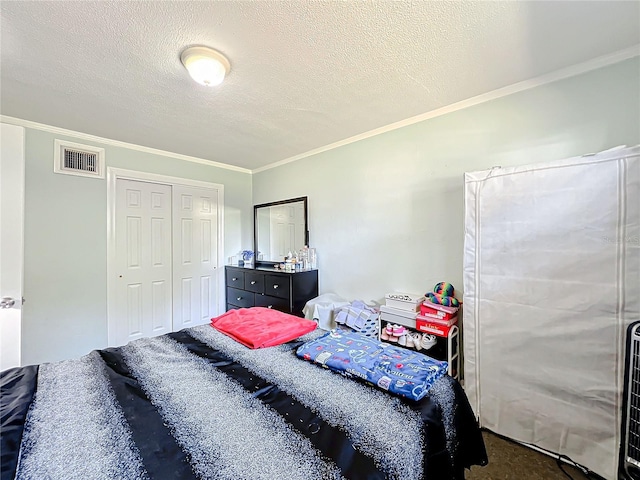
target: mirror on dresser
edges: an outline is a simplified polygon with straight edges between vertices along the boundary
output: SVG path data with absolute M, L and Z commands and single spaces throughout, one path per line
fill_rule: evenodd
M 300 197 L 291 199 L 257 205 L 254 206 L 254 249 L 256 262 L 283 262 L 286 255 L 290 252 L 297 252 L 309 243 L 308 218 L 308 204 L 307 197 Z
M 303 317 L 303 308 L 309 300 L 318 296 L 318 269 L 287 270 L 277 269 L 289 252 L 297 252 L 309 243 L 307 197 L 296 198 L 263 204 L 254 206 L 254 241 L 255 263 L 249 268 L 232 265 L 225 266 L 226 310 L 255 307 L 264 307 L 277 310 Z

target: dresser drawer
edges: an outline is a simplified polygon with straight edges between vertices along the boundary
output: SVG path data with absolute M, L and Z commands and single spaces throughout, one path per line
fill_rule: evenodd
M 250 291 L 260 294 L 264 294 L 265 278 L 265 274 L 245 272 L 245 276 L 244 285 L 244 289 Z
M 290 307 L 288 299 L 280 298 L 271 296 L 263 295 L 255 295 L 255 307 L 263 307 L 270 308 L 281 311 L 289 313 L 290 311 Z
M 289 299 L 290 297 L 290 285 L 291 279 L 287 276 L 265 275 L 265 288 L 264 293 L 268 296 L 275 296 L 280 298 Z
M 226 281 L 226 286 L 231 287 L 242 289 L 244 288 L 245 276 L 245 272 L 242 272 L 234 270 L 227 270 Z
M 247 308 L 255 306 L 271 308 L 302 317 L 305 304 L 311 299 L 318 296 L 318 274 L 317 270 L 290 272 L 281 272 L 269 267 L 260 265 L 255 268 L 246 268 L 229 265 L 225 267 L 226 309 Z
M 227 303 L 235 305 L 242 308 L 248 308 L 254 306 L 254 293 L 245 291 L 230 287 L 227 287 Z

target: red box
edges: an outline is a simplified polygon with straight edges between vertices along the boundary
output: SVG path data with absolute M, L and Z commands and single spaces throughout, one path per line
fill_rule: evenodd
M 437 316 L 445 320 L 448 320 L 455 317 L 457 315 L 458 307 L 448 307 L 436 304 L 429 301 L 424 301 L 420 306 L 420 315 L 430 315 Z
M 423 304 L 420 307 L 420 315 L 429 315 L 447 320 L 455 317 L 458 313 L 449 313 L 439 310 L 430 307 Z
M 436 323 L 433 319 L 427 318 L 429 317 L 418 316 L 416 320 L 416 328 L 418 331 L 427 333 L 442 337 L 448 337 L 451 327 L 457 322 L 457 318 L 453 323 L 449 325 L 443 324 L 440 322 Z
M 424 315 L 417 315 L 416 317 L 428 323 L 432 323 L 443 326 L 450 326 L 456 324 L 458 320 L 457 315 L 451 318 L 447 319 L 437 315 L 426 314 Z

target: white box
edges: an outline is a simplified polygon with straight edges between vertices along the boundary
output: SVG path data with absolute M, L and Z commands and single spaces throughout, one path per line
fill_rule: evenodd
M 402 325 L 414 329 L 416 328 L 416 322 L 417 312 L 413 312 L 382 305 L 380 308 L 380 314 L 381 328 L 385 328 L 387 323 Z
M 389 293 L 385 295 L 385 302 L 386 306 L 398 309 L 416 312 L 420 309 L 420 305 L 425 299 L 425 295 L 395 292 L 393 293 Z

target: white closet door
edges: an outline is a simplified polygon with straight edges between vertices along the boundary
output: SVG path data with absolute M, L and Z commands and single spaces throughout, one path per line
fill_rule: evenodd
M 218 315 L 218 284 L 217 266 L 218 213 L 218 190 L 175 185 L 173 193 L 174 266 L 173 284 L 174 288 L 174 331 L 210 322 L 211 318 Z
M 130 180 L 118 179 L 116 183 L 116 240 L 117 276 L 116 301 L 114 305 L 117 344 L 122 345 L 137 338 L 161 335 L 172 331 L 171 251 L 171 186 Z

